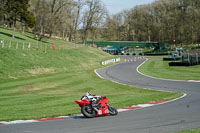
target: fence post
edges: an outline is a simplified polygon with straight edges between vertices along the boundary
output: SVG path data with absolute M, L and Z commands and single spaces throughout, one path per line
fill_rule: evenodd
M 16 48 L 17 50 L 18 48 L 18 43 L 17 41 Z
M 28 49 L 32 48 L 31 47 L 31 44 L 29 42 Z
M 46 52 L 47 47 L 46 49 L 47 45 L 45 44 L 45 54 Z
M 11 46 L 11 41 L 8 47 L 10 50 Z
M 188 63 L 190 63 L 190 56 L 188 52 Z
M 198 53 L 196 53 L 196 56 L 197 64 L 199 64 L 198 57 Z
M 24 49 L 24 41 L 23 43 L 23 51 Z
M 2 39 L 1 44 L 2 42 L 2 48 L 4 48 L 4 41 Z
M 9 47 L 8 46 L 9 50 L 11 48 L 11 44 L 12 44 L 10 40 Z

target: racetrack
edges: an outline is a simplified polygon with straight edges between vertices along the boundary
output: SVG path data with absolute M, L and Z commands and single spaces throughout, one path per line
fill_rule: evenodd
M 138 87 L 165 91 L 169 91 L 186 93 L 187 96 L 179 100 L 157 106 L 123 112 L 114 117 L 110 116 L 102 117 L 91 119 L 87 119 L 79 117 L 73 119 L 69 119 L 50 121 L 36 123 L 18 124 L 0 126 L 0 133 L 98 133 L 114 133 L 118 132 L 129 133 L 167 133 L 169 132 L 187 129 L 200 128 L 200 83 L 195 82 L 173 81 L 156 79 L 152 78 L 139 74 L 136 70 L 139 65 L 145 61 L 145 59 L 139 59 L 135 62 L 120 63 L 116 65 L 101 69 L 97 70 L 97 73 L 101 76 L 105 78 L 113 81 Z M 131 57 L 124 57 L 127 58 L 133 58 Z

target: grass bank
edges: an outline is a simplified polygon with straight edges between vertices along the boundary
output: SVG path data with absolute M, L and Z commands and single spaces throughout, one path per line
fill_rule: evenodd
M 85 92 L 89 91 L 94 94 L 106 95 L 113 106 L 120 107 L 129 106 L 134 104 L 145 103 L 150 101 L 169 100 L 182 95 L 173 93 L 154 91 L 141 89 L 117 84 L 97 77 L 93 71 L 96 68 L 101 67 L 99 61 L 109 58 L 110 56 L 96 49 L 83 47 L 77 50 L 62 51 L 60 50 L 50 51 L 46 53 L 42 51 L 29 51 L 9 50 L 1 49 L 0 52 L 2 56 L 0 56 L 1 65 L 0 72 L 0 121 L 5 121 L 21 119 L 26 119 L 50 117 L 80 113 L 80 109 L 73 100 L 79 99 Z
M 200 70 L 200 65 L 187 67 L 185 66 L 169 66 L 168 63 L 170 62 L 166 61 L 162 61 L 162 57 L 148 57 L 149 60 L 143 65 L 139 68 L 139 71 L 147 75 L 159 78 L 169 79 L 180 80 L 200 80 L 200 74 L 199 76 Z
M 194 129 L 192 130 L 188 130 L 176 132 L 173 133 L 200 133 L 200 129 Z
M 140 104 L 152 101 L 169 100 L 173 99 L 182 95 L 182 94 L 155 91 L 121 85 L 100 78 L 94 73 L 94 69 L 102 67 L 99 62 L 114 57 L 97 49 L 83 46 L 84 47 L 78 47 L 66 50 L 48 50 L 46 51 L 33 49 L 31 50 L 0 48 L 0 121 L 6 121 L 24 119 L 28 119 L 50 117 L 74 114 L 80 113 L 80 108 L 74 101 L 80 98 L 85 92 L 89 91 L 94 94 L 105 95 L 109 98 L 111 104 L 118 108 L 136 104 Z M 73 45 L 63 41 L 61 45 L 69 45 L 73 47 Z M 22 38 L 29 40 L 23 35 L 16 33 Z M 13 38 L 7 38 L 11 40 Z M 57 42 L 62 42 L 61 40 Z
M 28 49 L 29 43 L 31 46 L 30 50 L 31 49 L 44 50 L 52 49 L 52 45 L 56 45 L 56 49 L 71 49 L 79 47 L 81 45 L 75 45 L 72 43 L 66 41 L 62 39 L 54 38 L 48 38 L 46 37 L 41 40 L 43 41 L 38 41 L 39 39 L 33 34 L 29 32 L 24 32 L 23 35 L 20 31 L 16 31 L 14 37 L 12 37 L 13 31 L 8 29 L 2 28 L 0 26 L 0 47 L 2 47 L 2 40 L 4 43 L 4 48 L 15 49 Z

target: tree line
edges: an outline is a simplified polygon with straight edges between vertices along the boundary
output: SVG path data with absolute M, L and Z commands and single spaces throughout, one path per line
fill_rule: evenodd
M 94 41 L 100 41 L 104 40 L 109 41 L 149 41 L 164 42 L 184 44 L 192 44 L 200 42 L 200 0 L 156 0 L 150 4 L 137 6 L 113 15 L 109 15 L 105 5 L 101 0 L 0 0 L 0 25 L 15 29 L 28 30 L 35 33 L 39 40 L 41 40 L 45 37 L 57 36 L 70 41 L 81 41 L 85 42 L 89 40 Z
M 42 40 L 45 36 L 50 38 L 53 36 L 61 37 L 66 40 L 73 41 L 81 40 L 84 42 L 86 42 L 91 34 L 98 36 L 98 31 L 105 21 L 106 15 L 107 17 L 107 12 L 105 7 L 101 0 L 0 0 L 0 24 L 7 27 L 12 28 L 31 30 L 37 36 L 38 40 Z
M 150 41 L 163 42 L 183 44 L 189 44 L 200 43 L 200 0 L 157 0 L 152 3 L 147 5 L 137 6 L 129 10 L 125 10 L 119 13 L 107 18 L 105 26 L 105 35 L 109 40 L 130 41 Z
M 24 32 L 24 28 L 27 27 L 33 28 L 36 22 L 36 20 L 33 13 L 32 12 L 28 10 L 30 6 L 29 4 L 29 0 L 0 0 L 0 18 L 1 22 L 0 24 L 3 24 L 7 27 L 13 28 L 14 32 L 17 26 L 17 25 L 23 29 Z M 14 34 L 13 35 L 14 37 Z

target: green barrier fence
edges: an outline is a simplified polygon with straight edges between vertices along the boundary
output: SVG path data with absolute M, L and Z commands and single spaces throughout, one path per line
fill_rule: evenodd
M 170 44 L 168 43 L 151 42 L 140 42 L 124 41 L 115 41 L 101 42 L 97 42 L 89 41 L 85 44 L 89 45 L 94 44 L 98 47 L 116 46 L 125 47 L 134 47 L 138 48 L 136 47 L 141 48 L 150 47 L 154 47 L 154 50 L 160 52 L 161 52 L 169 48 L 170 46 Z M 77 44 L 83 44 L 82 42 L 78 42 Z

